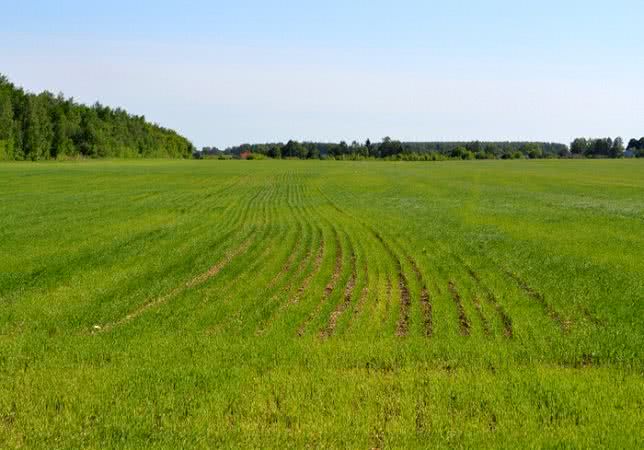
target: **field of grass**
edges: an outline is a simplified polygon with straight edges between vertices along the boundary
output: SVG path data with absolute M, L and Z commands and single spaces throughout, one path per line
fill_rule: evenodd
M 644 161 L 510 161 L 430 163 L 257 161 L 106 162 L 0 164 L 0 447 L 184 448 L 189 447 L 587 447 L 642 448 L 644 436 Z

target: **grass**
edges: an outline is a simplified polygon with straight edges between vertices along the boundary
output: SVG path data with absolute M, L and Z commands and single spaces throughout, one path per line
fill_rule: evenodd
M 644 161 L 508 161 L 427 163 L 260 161 L 129 161 L 0 164 L 0 447 L 56 448 L 299 447 L 590 447 L 641 448 L 644 442 L 644 271 Z

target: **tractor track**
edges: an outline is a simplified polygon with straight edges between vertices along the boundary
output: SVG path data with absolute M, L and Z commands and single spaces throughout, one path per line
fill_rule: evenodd
M 347 309 L 350 306 L 357 279 L 356 256 L 354 252 L 352 252 L 351 259 L 351 264 L 352 270 L 351 275 L 345 287 L 343 299 L 336 307 L 334 311 L 330 315 L 328 323 L 326 327 L 320 331 L 320 337 L 327 338 L 333 335 L 338 321 L 340 317 Z
M 449 290 L 458 312 L 459 330 L 461 335 L 465 336 L 469 336 L 471 331 L 471 323 L 466 314 L 463 303 L 462 299 L 458 291 L 454 282 L 450 281 L 448 285 Z
M 343 252 L 339 236 L 336 230 L 335 235 L 336 250 L 334 270 L 330 280 L 325 287 L 321 298 L 313 311 L 308 316 L 298 328 L 297 335 L 300 337 L 304 335 L 309 324 L 315 317 L 319 315 L 324 304 L 328 299 L 337 285 L 339 279 L 342 271 L 342 266 Z

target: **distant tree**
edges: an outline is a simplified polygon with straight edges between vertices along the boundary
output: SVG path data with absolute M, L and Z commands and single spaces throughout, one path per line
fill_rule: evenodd
M 450 155 L 452 158 L 463 159 L 466 154 L 468 153 L 468 149 L 466 147 L 462 146 L 458 146 L 451 151 Z
M 624 145 L 623 140 L 621 137 L 617 137 L 613 142 L 611 147 L 609 151 L 609 156 L 612 158 L 618 158 L 623 157 L 624 153 Z
M 465 147 L 468 151 L 473 153 L 475 154 L 481 151 L 482 147 L 481 142 L 479 141 L 472 141 L 474 142 L 469 142 Z
M 401 142 L 396 140 L 392 140 L 390 137 L 384 137 L 382 142 L 379 146 L 379 150 L 380 156 L 385 158 L 399 154 L 403 152 L 403 148 Z
M 278 159 L 282 157 L 282 147 L 276 144 L 274 144 L 269 146 L 268 155 L 271 158 Z
M 543 151 L 541 147 L 536 143 L 528 143 L 523 146 L 522 151 L 523 154 L 528 156 L 530 159 L 534 159 L 543 158 Z
M 560 158 L 567 158 L 571 157 L 572 153 L 568 150 L 569 149 L 565 147 L 561 149 L 560 149 L 557 154 Z
M 300 158 L 304 159 L 307 157 L 308 153 L 307 149 L 300 143 L 293 140 L 289 140 L 282 150 L 282 156 L 292 158 Z
M 14 124 L 14 117 L 10 91 L 0 88 L 0 160 L 5 159 L 13 159 L 13 146 L 14 142 L 13 138 Z
M 97 103 L 91 107 L 77 104 L 72 99 L 66 100 L 62 94 L 55 96 L 48 92 L 37 94 L 27 93 L 8 82 L 7 78 L 0 74 L 0 158 L 25 159 L 47 159 L 80 154 L 93 157 L 124 157 L 136 156 L 179 157 L 186 158 L 192 156 L 194 148 L 190 142 L 173 131 L 145 121 L 145 117 L 131 115 L 120 109 L 112 109 Z
M 49 158 L 52 146 L 53 136 L 53 127 L 46 106 L 46 99 L 42 96 L 29 96 L 27 103 L 27 107 L 24 125 L 25 145 L 25 154 L 27 158 L 34 160 L 45 159 Z
M 589 144 L 586 138 L 577 138 L 571 143 L 570 148 L 570 152 L 574 155 L 584 155 L 587 151 L 589 147 Z
M 484 148 L 484 154 L 486 155 L 485 159 L 492 159 L 497 155 L 498 149 L 497 145 L 493 143 L 487 143 Z

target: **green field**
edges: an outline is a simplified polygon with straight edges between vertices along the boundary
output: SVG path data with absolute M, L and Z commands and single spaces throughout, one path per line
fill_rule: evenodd
M 59 448 L 314 447 L 587 447 L 642 448 L 644 438 L 644 161 L 503 161 L 424 163 L 267 161 L 234 161 L 11 163 L 0 165 L 0 447 Z

